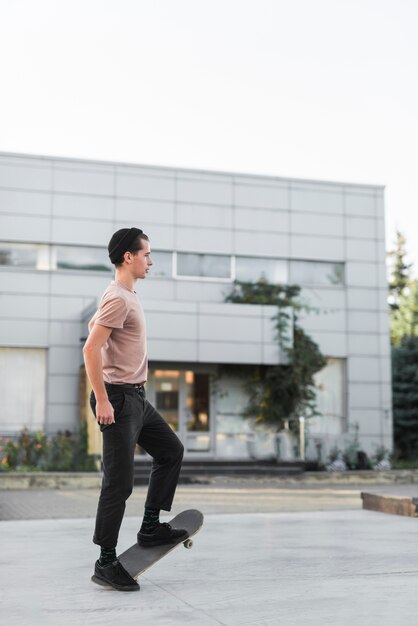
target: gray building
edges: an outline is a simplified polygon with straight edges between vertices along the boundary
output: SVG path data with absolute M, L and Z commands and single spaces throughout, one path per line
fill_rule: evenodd
M 328 365 L 317 375 L 319 416 L 306 424 L 307 456 L 315 457 L 320 446 L 324 457 L 334 444 L 343 446 L 356 424 L 362 448 L 370 453 L 381 443 L 392 450 L 391 383 L 384 230 L 384 189 L 379 186 L 326 182 L 48 157 L 0 153 L 0 385 L 2 401 L 1 433 L 17 433 L 23 426 L 52 433 L 62 429 L 77 430 L 80 418 L 80 375 L 82 338 L 86 336 L 87 322 L 113 273 L 106 254 L 106 244 L 115 229 L 136 225 L 149 234 L 154 265 L 147 279 L 139 282 L 137 290 L 147 318 L 150 375 L 146 393 L 184 441 L 187 455 L 212 458 L 261 458 L 274 454 L 274 435 L 254 428 L 251 420 L 241 417 L 247 396 L 240 380 L 231 376 L 215 380 L 219 364 L 276 364 L 284 361 L 275 339 L 272 319 L 276 307 L 225 303 L 234 279 L 257 281 L 262 275 L 269 281 L 301 284 L 303 300 L 317 310 L 303 316 L 302 324 L 328 358 Z M 282 456 L 292 459 L 298 445 L 287 432 L 283 434 Z

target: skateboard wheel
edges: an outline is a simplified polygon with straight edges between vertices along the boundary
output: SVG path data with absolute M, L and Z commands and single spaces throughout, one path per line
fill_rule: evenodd
M 187 540 L 183 542 L 184 547 L 188 549 L 192 548 L 193 544 L 193 541 L 191 539 L 187 539 Z

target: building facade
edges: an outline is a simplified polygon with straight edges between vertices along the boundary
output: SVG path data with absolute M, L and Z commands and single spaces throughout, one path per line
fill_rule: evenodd
M 149 235 L 154 265 L 146 280 L 139 281 L 137 291 L 147 318 L 149 365 L 148 396 L 185 443 L 186 455 L 213 458 L 265 458 L 275 453 L 275 437 L 266 430 L 255 429 L 251 419 L 242 417 L 248 395 L 239 377 L 219 374 L 220 364 L 279 364 L 286 358 L 278 347 L 272 320 L 276 307 L 225 303 L 235 280 L 301 284 L 303 301 L 313 309 L 300 319 L 303 327 L 319 345 L 329 364 L 317 375 L 319 416 L 306 423 L 307 457 L 325 456 L 334 445 L 343 446 L 356 426 L 362 448 L 370 454 L 380 444 L 392 450 L 391 382 L 384 224 L 384 188 L 377 186 L 304 180 L 0 153 L 0 385 L 3 402 L 1 433 L 12 434 L 24 427 L 49 431 L 78 430 L 80 415 L 80 370 L 88 320 L 113 275 L 106 248 L 111 234 L 119 228 L 137 226 Z M 290 458 L 299 452 L 291 437 L 285 438 L 281 456 Z

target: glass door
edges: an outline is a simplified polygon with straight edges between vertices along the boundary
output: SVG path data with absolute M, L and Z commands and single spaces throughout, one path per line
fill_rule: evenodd
M 174 431 L 179 432 L 179 397 L 181 373 L 175 370 L 155 370 L 152 374 L 155 399 L 153 404 L 157 410 L 168 423 Z
M 211 424 L 210 379 L 209 374 L 203 373 L 196 373 L 192 371 L 154 369 L 149 371 L 149 378 L 147 384 L 147 396 L 153 405 L 178 435 L 184 446 L 186 456 L 210 456 L 213 452 L 213 436 Z
M 192 371 L 186 371 L 184 374 L 185 398 L 184 424 L 185 438 L 185 448 L 188 453 L 192 453 L 207 454 L 212 452 L 212 440 L 210 410 L 210 399 L 209 374 L 203 373 L 196 373 Z

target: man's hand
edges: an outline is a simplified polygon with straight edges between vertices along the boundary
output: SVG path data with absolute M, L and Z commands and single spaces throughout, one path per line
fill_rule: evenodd
M 109 400 L 105 400 L 101 401 L 96 401 L 96 417 L 99 424 L 109 425 L 115 422 L 114 417 L 114 410 L 112 405 Z

